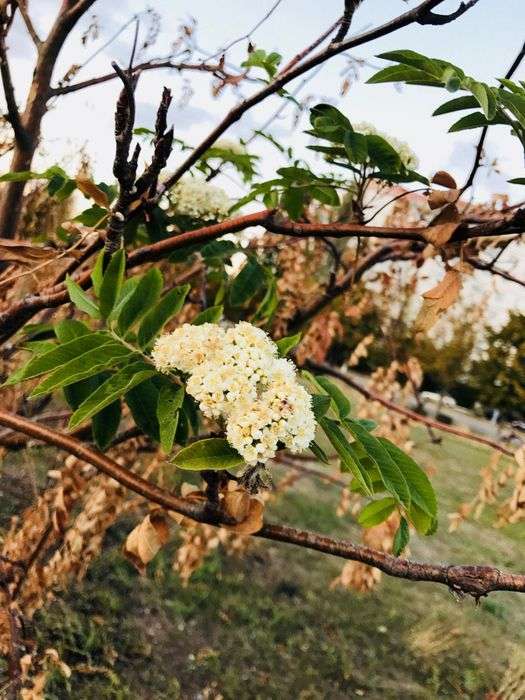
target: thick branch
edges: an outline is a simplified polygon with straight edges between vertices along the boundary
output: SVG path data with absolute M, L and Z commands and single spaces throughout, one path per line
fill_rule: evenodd
M 229 233 L 236 233 L 251 227 L 260 226 L 271 232 L 296 237 L 323 237 L 344 238 L 352 236 L 424 242 L 424 227 L 406 227 L 398 228 L 365 226 L 357 223 L 343 224 L 303 224 L 277 219 L 271 209 L 262 211 L 183 233 L 143 247 L 130 252 L 127 261 L 128 270 L 142 264 L 160 259 L 171 252 L 189 245 L 210 241 Z M 37 295 L 31 295 L 13 305 L 0 315 L 0 343 L 10 337 L 36 313 L 46 308 L 54 308 L 69 302 L 69 296 L 63 284 Z M 486 236 L 500 236 L 523 231 L 525 210 L 518 210 L 513 217 L 484 223 L 474 227 L 460 226 L 451 240 L 457 241 Z M 76 280 L 83 288 L 87 288 L 92 284 L 88 271 Z M 347 279 L 343 290 L 330 297 L 334 298 L 347 289 L 351 281 Z
M 415 581 L 426 581 L 444 584 L 458 592 L 467 593 L 477 598 L 498 590 L 525 592 L 525 575 L 502 572 L 491 566 L 448 566 L 410 561 L 346 541 L 334 539 L 323 535 L 285 526 L 266 523 L 255 535 L 262 538 L 288 543 L 377 567 L 388 575 Z M 34 437 L 69 453 L 90 464 L 132 491 L 152 502 L 197 521 L 219 526 L 229 524 L 228 520 L 220 510 L 211 508 L 209 503 L 200 504 L 182 499 L 135 474 L 100 452 L 87 447 L 77 440 L 0 409 L 0 424 Z
M 460 430 L 449 425 L 428 418 L 386 399 L 380 395 L 368 389 L 353 379 L 346 373 L 326 363 L 317 363 L 309 361 L 306 365 L 317 372 L 330 375 L 338 379 L 362 395 L 369 400 L 379 403 L 388 409 L 403 415 L 412 421 L 417 422 L 441 431 L 488 446 L 508 456 L 513 457 L 513 451 L 503 446 L 497 442 L 479 435 Z

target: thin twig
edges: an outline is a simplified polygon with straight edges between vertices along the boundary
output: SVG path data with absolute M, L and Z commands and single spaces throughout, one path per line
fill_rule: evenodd
M 252 36 L 272 15 L 282 2 L 282 0 L 276 0 L 276 1 L 261 19 L 254 25 L 250 31 L 238 38 L 232 41 L 224 47 L 220 49 L 215 53 L 205 58 L 208 60 L 212 60 L 220 56 L 222 56 L 230 49 L 237 44 L 245 40 L 249 40 Z
M 483 154 L 483 151 L 488 131 L 488 126 L 483 126 L 476 148 L 475 156 L 473 165 L 465 183 L 461 189 L 460 196 L 473 184 L 477 173 L 480 167 Z M 525 42 L 505 75 L 505 79 L 510 79 L 518 68 L 525 55 Z
M 27 7 L 26 0 L 17 0 L 17 5 L 28 32 L 33 42 L 38 50 L 42 42 L 36 31 L 28 12 Z

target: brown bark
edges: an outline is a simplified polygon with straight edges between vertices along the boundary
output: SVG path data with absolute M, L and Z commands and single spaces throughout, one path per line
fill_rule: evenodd
M 63 0 L 60 10 L 47 38 L 38 47 L 37 59 L 31 84 L 23 112 L 20 116 L 21 131 L 17 136 L 15 130 L 15 144 L 9 172 L 29 170 L 39 141 L 42 120 L 46 112 L 51 80 L 56 61 L 64 43 L 72 29 L 80 18 L 96 0 Z M 4 184 L 0 205 L 0 237 L 9 238 L 15 237 L 21 213 L 25 182 L 8 182 Z
M 397 557 L 347 541 L 335 539 L 318 533 L 301 530 L 284 525 L 265 523 L 255 536 L 298 546 L 377 567 L 388 575 L 414 581 L 425 581 L 443 584 L 459 594 L 469 594 L 477 599 L 494 591 L 505 591 L 525 592 L 525 575 L 499 571 L 496 567 L 471 565 L 446 565 L 417 562 Z M 174 511 L 196 521 L 218 526 L 231 524 L 231 519 L 222 511 L 208 502 L 203 503 L 186 500 L 144 479 L 95 449 L 90 448 L 74 438 L 0 409 L 0 425 L 4 426 L 41 440 L 78 457 L 114 479 L 125 487 L 168 510 Z

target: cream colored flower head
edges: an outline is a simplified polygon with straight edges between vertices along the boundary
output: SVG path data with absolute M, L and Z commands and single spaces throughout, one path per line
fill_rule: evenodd
M 196 399 L 203 414 L 211 418 L 223 418 L 226 423 L 226 436 L 231 445 L 242 455 L 248 464 L 262 463 L 272 458 L 280 447 L 286 447 L 295 453 L 306 449 L 314 438 L 315 420 L 311 407 L 311 397 L 297 379 L 296 368 L 290 360 L 279 358 L 276 345 L 264 331 L 246 322 L 241 322 L 226 330 L 214 324 L 193 325 L 185 324 L 171 333 L 158 338 L 153 349 L 152 358 L 158 370 L 165 372 L 175 369 L 189 375 L 185 391 Z
M 225 191 L 198 178 L 186 177 L 179 181 L 170 191 L 169 197 L 171 205 L 170 209 L 172 213 L 205 221 L 222 220 L 227 217 L 231 205 L 230 200 Z

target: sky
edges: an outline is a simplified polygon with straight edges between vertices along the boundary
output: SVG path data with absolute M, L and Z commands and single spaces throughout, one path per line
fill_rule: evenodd
M 478 132 L 446 133 L 454 116 L 431 117 L 433 110 L 448 98 L 446 92 L 430 88 L 364 84 L 367 78 L 386 63 L 375 56 L 389 50 L 407 48 L 451 61 L 476 78 L 492 84 L 505 73 L 525 39 L 525 2 L 521 0 L 481 0 L 459 20 L 441 27 L 414 25 L 352 51 L 349 55 L 365 62 L 344 97 L 339 95 L 348 61 L 343 57 L 332 58 L 299 93 L 313 104 L 320 101 L 334 102 L 353 122 L 370 121 L 379 129 L 409 143 L 420 159 L 419 171 L 427 175 L 444 168 L 462 182 L 471 166 Z M 196 39 L 199 46 L 212 54 L 247 32 L 274 6 L 276 0 L 224 0 L 220 2 L 205 0 L 97 1 L 68 39 L 56 67 L 55 79 L 59 79 L 73 63 L 81 64 L 133 15 L 149 5 L 161 15 L 161 32 L 149 56 L 165 56 L 181 22 L 197 21 Z M 39 168 L 61 159 L 73 169 L 81 148 L 89 154 L 96 179 L 112 180 L 111 168 L 114 151 L 113 128 L 114 103 L 120 87 L 117 80 L 57 99 L 43 121 L 43 144 L 35 165 Z M 232 90 L 225 90 L 217 100 L 211 95 L 210 76 L 192 73 L 180 75 L 168 70 L 143 73 L 137 87 L 137 126 L 153 127 L 156 106 L 164 84 L 173 90 L 174 102 L 169 117 L 175 128 L 175 136 L 192 145 L 198 143 L 239 98 Z M 280 52 L 285 62 L 317 37 L 341 15 L 343 0 L 281 0 L 273 14 L 250 38 L 257 47 Z M 524 176 L 523 152 L 504 126 L 490 129 L 486 147 L 487 162 L 497 161 L 499 173 L 482 168 L 472 194 L 479 200 L 485 200 L 494 192 L 507 193 L 514 201 L 523 196 L 523 188 L 506 184 L 507 178 Z M 24 100 L 34 63 L 34 49 L 18 17 L 10 34 L 9 52 L 19 103 Z M 401 0 L 365 0 L 355 15 L 350 35 L 354 35 L 395 17 L 418 3 Z M 109 72 L 111 60 L 128 63 L 133 37 L 132 25 L 79 72 L 78 80 Z M 307 127 L 307 113 L 296 124 L 292 107 L 270 127 L 273 134 L 300 157 L 312 158 L 303 129 Z M 229 138 L 249 137 L 280 105 L 278 98 L 272 98 L 248 113 L 225 134 Z M 29 0 L 29 8 L 38 31 L 45 34 L 60 4 L 57 0 Z M 283 162 L 276 149 L 259 138 L 250 149 L 261 156 L 261 176 L 270 177 Z M 82 47 L 80 38 L 95 14 L 100 27 L 99 38 Z M 228 51 L 228 60 L 237 65 L 246 57 L 246 39 Z M 233 197 L 245 192 L 239 182 L 223 179 L 221 183 Z M 181 107 L 186 79 L 190 78 L 193 94 L 185 106 Z M 445 0 L 439 12 L 456 10 L 459 0 Z M 514 77 L 525 79 L 525 61 Z M 180 154 L 173 154 L 168 167 L 176 166 Z M 244 85 L 241 93 L 248 96 L 255 86 Z M 301 83 L 301 77 L 288 87 L 291 91 Z M 9 163 L 0 160 L 0 170 L 6 170 Z M 516 288 L 508 288 L 507 293 L 516 295 Z M 146 30 L 146 22 L 141 22 L 142 36 Z M 515 304 L 525 304 L 522 294 Z

